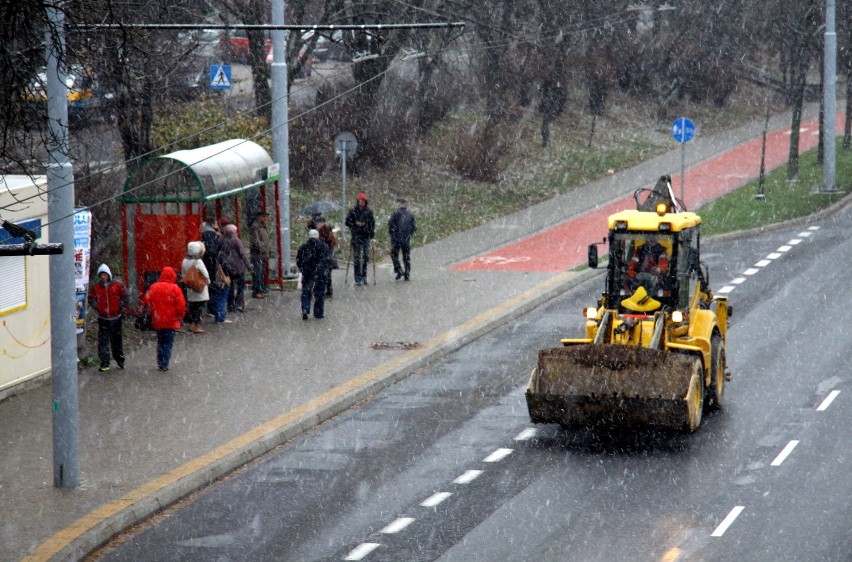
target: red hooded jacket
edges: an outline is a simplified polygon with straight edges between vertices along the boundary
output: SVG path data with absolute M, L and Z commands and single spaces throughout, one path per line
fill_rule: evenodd
M 128 302 L 128 298 L 124 286 L 118 281 L 113 280 L 111 271 L 106 264 L 102 264 L 98 270 L 98 277 L 101 273 L 105 273 L 109 276 L 109 280 L 105 283 L 99 279 L 90 289 L 88 295 L 88 301 L 91 306 L 96 309 L 99 318 L 112 320 L 120 317 L 124 308 Z
M 152 284 L 143 298 L 143 302 L 151 309 L 151 325 L 153 329 L 167 329 L 180 330 L 186 311 L 186 305 L 184 296 L 182 291 L 176 283 L 177 277 L 175 270 L 167 266 L 162 269 L 159 281 Z

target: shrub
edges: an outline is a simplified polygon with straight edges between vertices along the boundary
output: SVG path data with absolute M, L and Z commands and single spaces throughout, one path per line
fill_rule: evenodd
M 496 182 L 504 168 L 504 158 L 512 146 L 513 140 L 505 126 L 492 118 L 482 123 L 476 123 L 467 130 L 459 135 L 457 148 L 452 159 L 452 164 L 455 170 L 464 177 L 477 181 L 490 182 Z

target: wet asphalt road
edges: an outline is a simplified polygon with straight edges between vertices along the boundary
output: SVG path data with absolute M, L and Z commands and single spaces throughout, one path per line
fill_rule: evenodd
M 653 432 L 566 431 L 556 426 L 535 426 L 528 421 L 523 390 L 537 350 L 580 332 L 582 306 L 593 305 L 603 286 L 599 276 L 546 305 L 448 356 L 443 362 L 385 390 L 373 400 L 326 423 L 159 516 L 100 554 L 102 560 L 437 560 L 448 561 L 507 560 L 847 560 L 852 548 L 850 516 L 852 436 L 846 428 L 852 394 L 848 391 L 852 289 L 848 281 L 852 250 L 847 234 L 852 218 L 846 211 L 834 219 L 725 242 L 704 243 L 703 252 L 714 292 L 728 289 L 734 313 L 726 354 L 733 377 L 723 412 L 706 416 L 702 428 L 694 435 Z

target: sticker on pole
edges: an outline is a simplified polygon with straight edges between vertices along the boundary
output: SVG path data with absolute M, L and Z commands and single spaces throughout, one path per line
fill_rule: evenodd
M 211 65 L 210 70 L 210 85 L 211 89 L 231 89 L 231 65 Z
M 680 117 L 672 125 L 672 134 L 675 140 L 680 143 L 684 143 L 689 141 L 693 138 L 695 131 L 695 126 L 691 120 L 684 117 Z

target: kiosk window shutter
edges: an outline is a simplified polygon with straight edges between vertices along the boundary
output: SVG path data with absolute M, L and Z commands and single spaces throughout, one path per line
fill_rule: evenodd
M 26 298 L 26 256 L 5 256 L 0 258 L 0 315 L 25 307 L 27 303 Z

